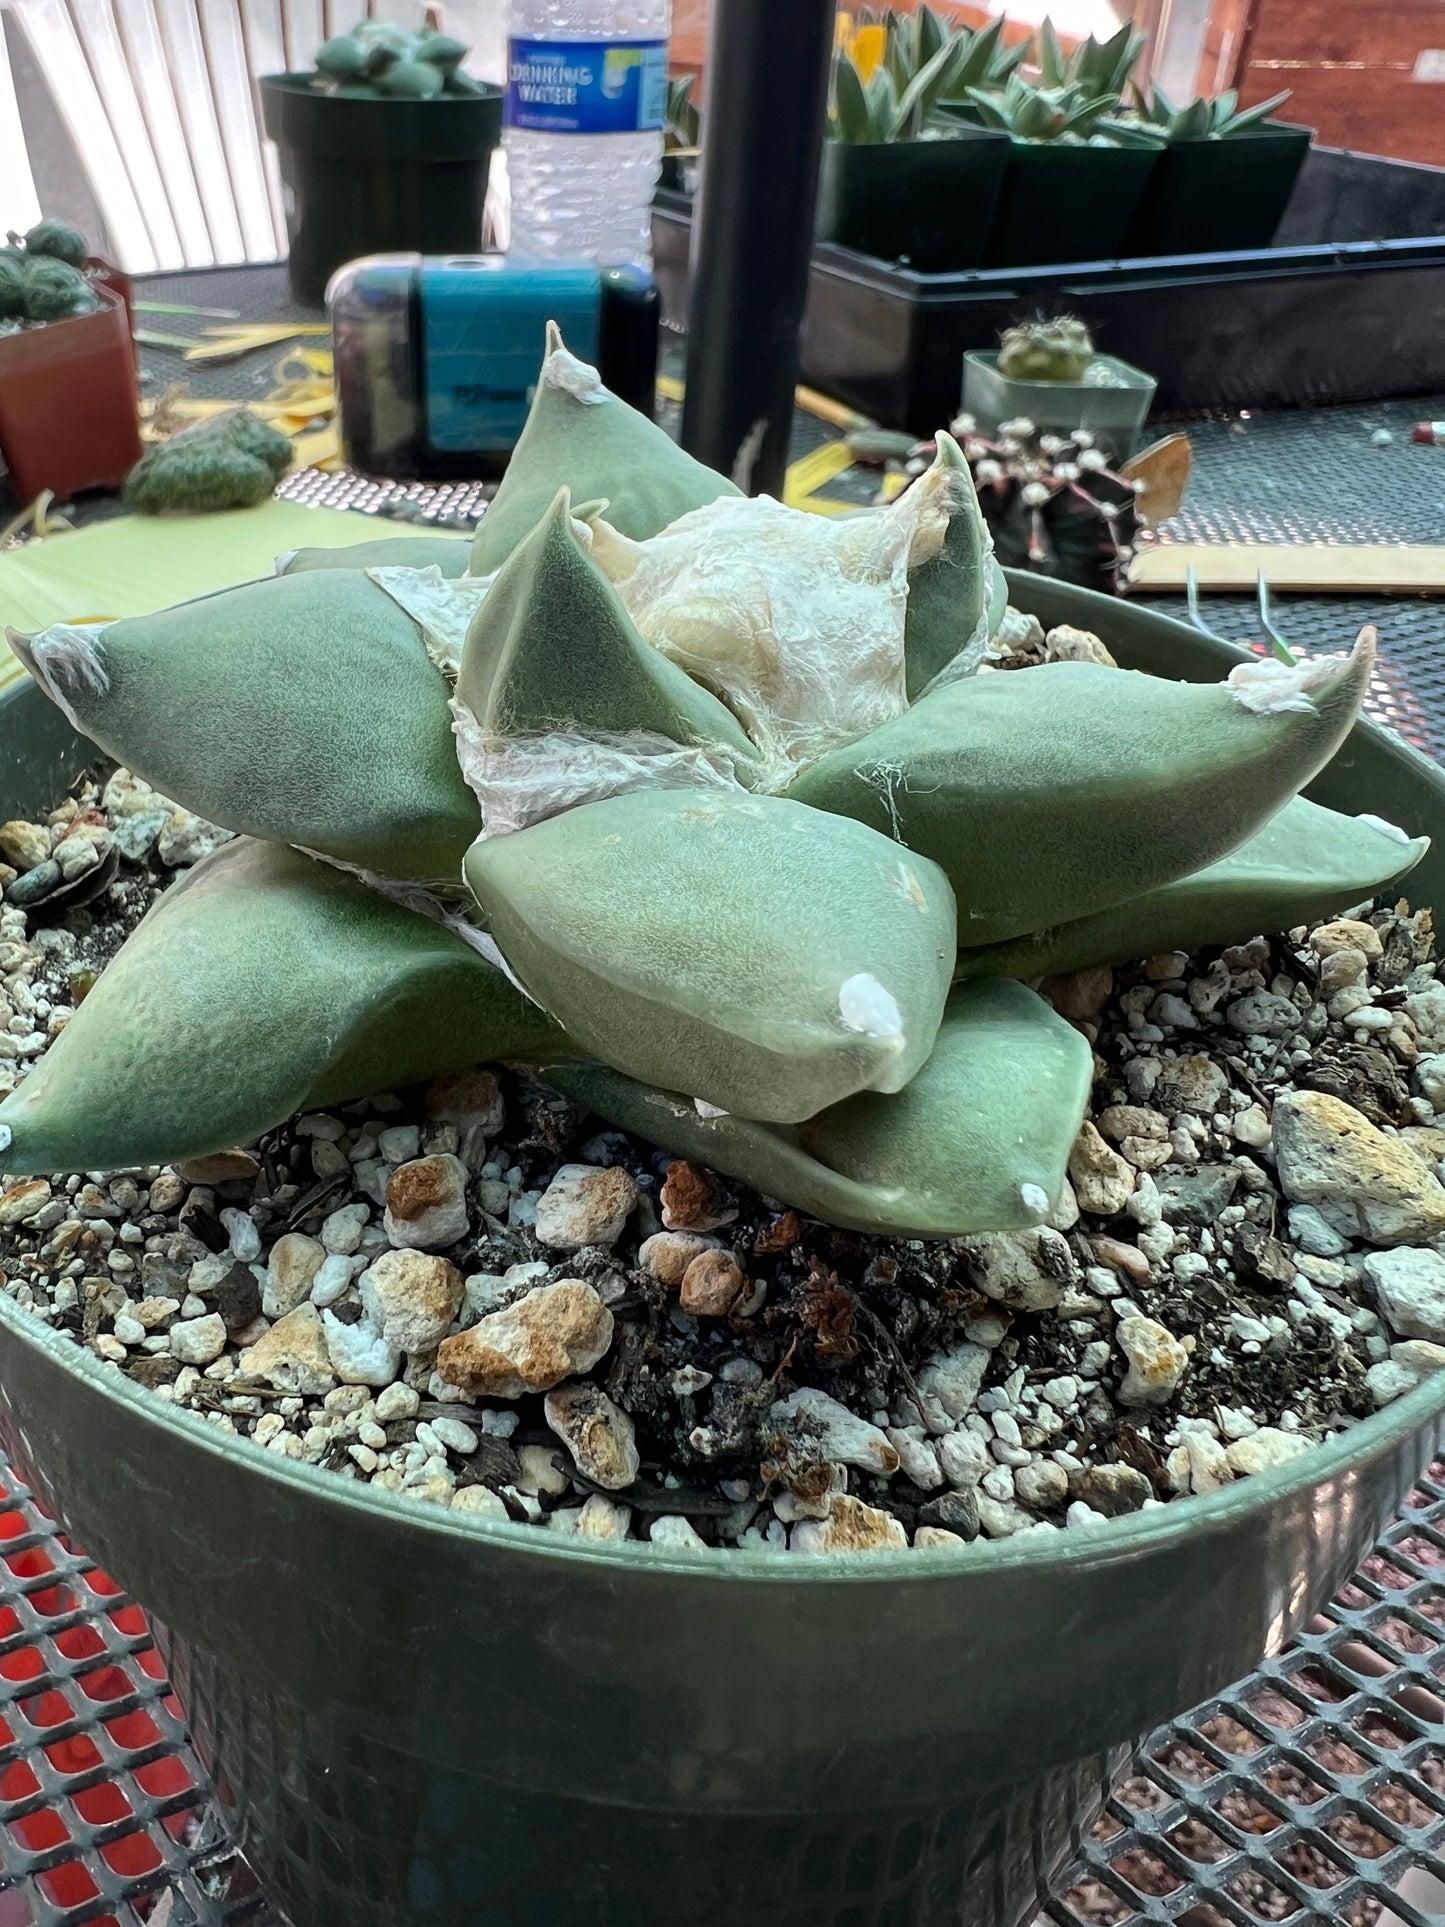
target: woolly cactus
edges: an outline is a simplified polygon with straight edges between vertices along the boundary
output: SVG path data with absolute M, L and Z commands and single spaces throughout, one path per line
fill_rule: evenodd
M 1350 729 L 1371 669 L 1369 633 L 1347 657 L 1243 664 L 1218 685 L 1180 684 L 1081 661 L 978 674 L 1006 601 L 966 462 L 945 434 L 932 469 L 893 506 L 831 520 L 740 497 L 612 396 L 552 335 L 530 423 L 463 575 L 450 577 L 414 539 L 292 563 L 290 572 L 143 618 L 11 638 L 41 688 L 103 749 L 184 805 L 240 833 L 153 908 L 32 1075 L 0 1107 L 0 1162 L 15 1172 L 122 1166 L 203 1154 L 251 1139 L 299 1106 L 342 1101 L 489 1057 L 522 1063 L 604 1117 L 841 1226 L 925 1237 L 1026 1226 L 1053 1212 L 1093 1077 L 1089 1043 L 1024 981 L 1095 961 L 1253 934 L 1361 901 L 1412 867 L 1425 845 L 1296 799 Z
M 1074 316 L 1033 319 L 1006 329 L 1001 336 L 997 366 L 1000 373 L 1012 379 L 1057 382 L 1076 382 L 1082 379 L 1094 356 L 1093 342 L 1085 324 Z

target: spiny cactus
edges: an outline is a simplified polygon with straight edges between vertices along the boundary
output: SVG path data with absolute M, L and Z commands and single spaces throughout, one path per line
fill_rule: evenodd
M 1001 336 L 997 365 L 1000 374 L 1012 379 L 1051 382 L 1077 382 L 1082 378 L 1094 356 L 1093 342 L 1084 322 L 1067 315 L 1028 321 L 1006 329 Z
M 301 1106 L 337 1102 L 491 1057 L 524 1064 L 605 1118 L 842 1226 L 930 1237 L 1036 1225 L 1054 1211 L 1093 1077 L 1089 1043 L 1022 980 L 1095 961 L 1250 935 L 1360 902 L 1418 862 L 1425 844 L 1297 799 L 1350 729 L 1371 669 L 1369 632 L 1348 656 L 1241 664 L 1221 684 L 1188 685 L 1079 661 L 976 674 L 1007 603 L 966 462 L 947 434 L 929 471 L 895 505 L 831 520 L 740 497 L 616 399 L 552 334 L 528 430 L 461 577 L 448 577 L 412 539 L 334 557 L 151 616 L 10 638 L 42 689 L 105 750 L 179 802 L 240 834 L 158 902 L 33 1072 L 0 1107 L 0 1163 L 15 1172 L 112 1168 L 206 1154 L 253 1138 Z

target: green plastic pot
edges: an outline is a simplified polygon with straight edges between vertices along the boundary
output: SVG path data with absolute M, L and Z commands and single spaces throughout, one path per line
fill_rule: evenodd
M 1131 221 L 1124 248 L 1129 257 L 1236 252 L 1270 247 L 1313 139 L 1311 129 L 1283 123 L 1269 123 L 1218 139 L 1186 139 L 1171 144 L 1161 151 Z
M 1445 1375 L 1306 1456 L 1211 1495 L 1077 1531 L 944 1552 L 821 1558 L 622 1549 L 459 1517 L 289 1462 L 161 1403 L 0 1295 L 0 1438 L 71 1534 L 159 1617 L 175 1684 L 255 1864 L 299 1927 L 1019 1927 L 1098 1807 L 1116 1749 L 1249 1673 L 1333 1594 L 1386 1525 L 1441 1438 Z M 1399 740 L 1362 723 L 1314 790 L 1324 800 L 1437 834 L 1419 878 L 1421 901 L 1445 901 L 1445 778 Z M 1013 575 L 1012 598 L 1045 620 L 1099 628 L 1125 664 L 1188 679 L 1217 679 L 1239 653 L 1166 618 L 1039 577 Z M 36 810 L 58 795 L 87 753 L 36 691 L 0 702 L 4 813 Z
M 1012 267 L 1117 259 L 1123 255 L 1126 233 L 1157 160 L 1157 149 L 1042 143 L 1011 140 L 1008 165 L 983 266 Z
M 345 262 L 376 253 L 471 254 L 480 251 L 490 158 L 501 136 L 502 89 L 482 82 L 482 93 L 422 99 L 355 97 L 318 91 L 306 73 L 263 77 L 259 83 L 266 133 L 277 145 L 289 246 L 288 273 L 293 296 L 305 306 L 322 306 L 330 275 Z
M 817 238 L 867 255 L 906 264 L 918 273 L 967 270 L 978 265 L 991 228 L 1009 158 L 1010 138 L 999 130 L 975 128 L 945 140 L 911 140 L 880 144 L 824 143 L 817 209 Z

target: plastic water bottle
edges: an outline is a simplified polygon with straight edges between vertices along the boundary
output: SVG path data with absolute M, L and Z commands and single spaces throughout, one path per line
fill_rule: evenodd
M 600 265 L 651 264 L 650 208 L 662 161 L 671 0 L 511 0 L 504 141 L 511 195 L 512 253 L 548 258 L 589 260 Z

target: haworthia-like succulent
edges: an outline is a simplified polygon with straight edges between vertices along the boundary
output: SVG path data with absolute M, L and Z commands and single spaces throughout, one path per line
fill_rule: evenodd
M 167 796 L 228 829 L 296 844 L 390 877 L 453 882 L 480 820 L 452 747 L 446 680 L 433 668 L 416 623 L 361 572 L 346 570 L 277 576 L 93 630 L 59 629 L 10 640 L 42 685 L 84 734 Z
M 385 899 L 336 869 L 277 844 L 237 839 L 203 862 L 164 895 L 142 921 L 36 1068 L 0 1107 L 0 1166 L 16 1173 L 164 1163 L 249 1142 L 303 1106 L 341 1102 L 491 1057 L 558 1051 L 560 1033 L 496 969 L 443 925 Z
M 267 1130 L 298 1105 L 332 1102 L 492 1054 L 530 1061 L 606 1117 L 836 1223 L 871 1232 L 942 1237 L 1044 1222 L 1056 1200 L 1091 1076 L 1088 1044 L 1012 977 L 1236 939 L 1343 908 L 1406 872 L 1424 847 L 1293 800 L 1349 730 L 1370 671 L 1370 633 L 1349 660 L 1247 663 L 1211 688 L 1073 662 L 967 678 L 977 646 L 1004 621 L 1007 593 L 954 444 L 892 507 L 829 520 L 735 494 L 602 388 L 553 335 L 528 429 L 464 572 L 464 545 L 417 535 L 290 559 L 292 572 L 146 618 L 15 639 L 31 671 L 76 725 L 161 791 L 226 826 L 275 841 L 231 844 L 160 901 L 46 1056 L 0 1109 L 0 1164 L 16 1170 L 117 1167 L 207 1152 Z M 285 844 L 385 878 L 469 882 L 491 927 L 475 944 L 423 912 Z M 478 943 L 514 970 L 534 1004 L 476 952 Z
M 998 944 L 959 952 L 959 974 L 972 978 L 998 973 L 1023 979 L 1062 973 L 1094 964 L 1126 961 L 1174 950 L 1189 952 L 1205 944 L 1230 944 L 1313 921 L 1364 902 L 1410 872 L 1429 849 L 1429 838 L 1413 838 L 1373 818 L 1344 816 L 1297 797 L 1250 840 L 1216 865 L 1087 917 Z
M 1320 658 L 1291 668 L 1273 661 L 1242 664 L 1220 685 L 1179 683 L 1091 664 L 1061 663 L 974 678 L 937 688 L 898 719 L 808 769 L 787 791 L 795 800 L 864 821 L 945 868 L 956 892 L 963 947 L 1000 941 L 1101 910 L 1214 863 L 1251 837 L 1333 754 L 1357 715 L 1373 662 L 1373 631 L 1365 631 L 1350 656 Z
M 795 1127 L 703 1113 L 673 1092 L 651 1088 L 593 1061 L 546 1061 L 540 1068 L 549 1081 L 614 1124 L 727 1173 L 783 1203 L 851 1229 L 902 1236 L 943 1237 L 1037 1225 L 1058 1199 L 1093 1077 L 1093 1055 L 1083 1037 L 1022 985 L 1002 980 L 954 990 L 930 1060 L 899 1095 L 858 1095 Z
M 997 979 L 953 991 L 930 1060 L 910 1084 L 896 1095 L 860 1093 L 798 1126 L 799 1141 L 816 1159 L 852 1181 L 878 1187 L 901 1185 L 928 1204 L 935 1220 L 954 1220 L 959 1230 L 1019 1227 L 1040 1221 L 1058 1202 L 1069 1154 L 1083 1118 L 1093 1078 L 1093 1053 L 1083 1036 L 1020 983 Z
M 472 551 L 472 573 L 493 573 L 543 516 L 561 486 L 569 486 L 575 501 L 606 499 L 611 524 L 635 539 L 653 535 L 691 509 L 738 491 L 730 482 L 685 454 L 660 427 L 607 391 L 596 371 L 567 351 L 556 328 L 549 324 L 546 355 L 530 412 L 495 498 L 479 524 Z
M 300 547 L 278 563 L 278 573 L 289 574 L 323 570 L 395 567 L 420 569 L 436 566 L 446 578 L 458 578 L 467 572 L 471 554 L 471 539 L 464 535 L 418 534 L 371 539 L 339 547 Z
M 755 758 L 750 741 L 733 714 L 682 670 L 644 642 L 610 582 L 589 554 L 590 530 L 572 516 L 568 490 L 561 489 L 537 526 L 506 561 L 470 625 L 455 693 L 486 730 L 504 738 L 560 734 L 598 738 L 625 738 L 639 734 L 731 751 L 744 764 Z
M 795 1122 L 862 1089 L 899 1090 L 922 1067 L 933 1045 L 953 969 L 954 906 L 943 873 L 862 826 L 776 799 L 724 791 L 641 791 L 581 807 L 517 833 L 477 843 L 465 871 L 503 954 L 529 991 L 584 1049 L 637 1078 L 746 1116 Z
M 988 639 L 996 589 L 991 536 L 981 513 L 969 466 L 953 437 L 940 432 L 934 467 L 941 479 L 948 508 L 948 526 L 940 550 L 910 574 L 905 629 L 907 695 L 915 702 L 935 677 L 968 648 L 980 656 Z

